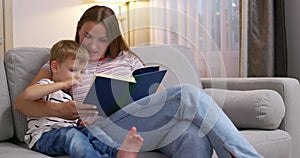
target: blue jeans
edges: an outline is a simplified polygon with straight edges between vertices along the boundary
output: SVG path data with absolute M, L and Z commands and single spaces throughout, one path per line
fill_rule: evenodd
M 33 150 L 52 156 L 57 156 L 68 155 L 73 158 L 90 158 L 94 157 L 101 158 L 115 158 L 117 154 L 117 149 L 120 145 L 109 139 L 109 137 L 105 136 L 103 131 L 98 127 L 94 126 L 87 127 L 81 126 L 79 127 L 69 127 L 54 129 L 48 132 L 44 133 L 40 139 L 36 143 L 33 148 Z M 97 133 L 97 138 L 91 134 L 93 133 Z M 102 139 L 104 141 L 99 141 Z
M 142 99 L 125 107 L 112 115 L 108 118 L 101 119 L 95 124 L 100 127 L 116 141 L 121 142 L 132 126 L 136 126 L 139 134 L 144 138 L 144 143 L 141 150 L 146 151 L 157 150 L 171 157 L 175 158 L 196 157 L 207 158 L 211 157 L 214 149 L 220 158 L 226 158 L 231 157 L 229 153 L 232 153 L 235 157 L 242 158 L 262 158 L 240 133 L 218 105 L 212 99 L 212 98 L 199 88 L 189 85 L 179 85 L 167 89 L 161 92 Z

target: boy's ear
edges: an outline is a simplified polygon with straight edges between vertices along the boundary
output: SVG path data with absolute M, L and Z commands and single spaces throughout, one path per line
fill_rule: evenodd
M 56 60 L 54 60 L 50 62 L 50 68 L 53 73 L 57 72 L 57 66 L 58 64 Z

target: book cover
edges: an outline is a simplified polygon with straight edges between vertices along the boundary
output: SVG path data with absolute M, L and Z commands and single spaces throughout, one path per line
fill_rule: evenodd
M 128 77 L 120 76 L 114 76 L 102 74 L 97 74 L 91 87 L 86 97 L 82 103 L 96 105 L 100 115 L 105 116 L 109 116 L 118 110 L 127 105 L 146 96 L 150 95 L 156 92 L 158 88 L 164 77 L 167 70 L 159 70 L 159 66 L 150 66 L 142 68 L 133 71 L 132 76 Z

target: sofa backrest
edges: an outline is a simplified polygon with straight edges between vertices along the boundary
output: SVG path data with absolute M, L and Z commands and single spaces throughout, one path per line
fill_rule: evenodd
M 160 65 L 164 69 L 168 69 L 166 76 L 162 84 L 165 87 L 169 87 L 176 84 L 183 83 L 188 83 L 192 84 L 201 88 L 200 76 L 195 67 L 195 62 L 193 56 L 193 52 L 188 48 L 184 46 L 176 45 L 161 45 L 159 46 L 145 46 L 132 48 L 132 51 L 138 55 L 146 64 L 156 64 Z M 24 90 L 43 65 L 49 60 L 49 56 L 50 48 L 25 47 L 15 48 L 7 52 L 5 56 L 5 66 L 8 83 L 9 90 L 11 102 L 12 105 L 16 97 L 20 92 Z M 20 141 L 24 141 L 24 135 L 27 130 L 27 121 L 26 117 L 22 114 L 15 110 L 11 110 L 13 111 L 13 119 L 15 126 L 15 137 Z
M 145 46 L 133 47 L 132 50 L 135 54 L 137 54 L 146 65 L 160 65 L 164 69 L 168 70 L 164 79 L 161 85 L 166 88 L 179 84 L 187 83 L 202 88 L 202 84 L 201 83 L 199 70 L 196 69 L 195 57 L 191 49 L 185 46 L 181 45 L 157 45 L 155 46 Z
M 3 62 L 3 58 L 1 55 L 0 60 L 1 60 L 0 65 L 0 107 L 0 141 L 3 141 L 8 139 L 12 137 L 14 132 L 13 122 L 12 117 L 10 102 L 9 94 L 8 89 L 6 75 L 4 66 Z
M 40 69 L 42 65 L 46 63 L 49 59 L 49 54 L 50 50 L 47 48 L 21 47 L 23 48 L 15 48 L 6 52 L 4 61 L 5 65 L 7 79 L 8 83 L 10 99 L 11 99 L 11 104 L 13 104 L 16 97 L 20 92 L 24 90 L 34 77 Z M 15 137 L 20 141 L 24 141 L 24 135 L 27 130 L 27 122 L 26 117 L 22 114 L 15 110 L 11 110 L 13 111 L 13 119 L 15 127 Z

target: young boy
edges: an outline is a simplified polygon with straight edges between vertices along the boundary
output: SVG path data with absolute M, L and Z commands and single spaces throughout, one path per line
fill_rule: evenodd
M 52 156 L 69 155 L 73 158 L 94 157 L 106 157 L 129 158 L 134 158 L 141 147 L 144 139 L 136 133 L 136 128 L 133 126 L 125 138 L 122 146 L 115 142 L 98 127 L 94 126 L 84 127 L 86 126 L 77 126 L 77 120 L 69 120 L 53 117 L 44 117 L 36 118 L 28 117 L 28 130 L 25 135 L 25 141 L 30 149 Z M 25 93 L 27 99 L 34 100 L 44 99 L 51 102 L 63 102 L 73 100 L 72 96 L 69 93 L 72 88 L 81 85 L 82 75 L 88 62 L 89 58 L 87 50 L 81 47 L 77 42 L 70 40 L 62 40 L 53 45 L 50 54 L 50 67 L 52 74 L 52 79 L 42 79 L 34 85 L 27 87 Z M 104 142 L 96 138 L 90 131 L 90 130 L 106 137 Z

